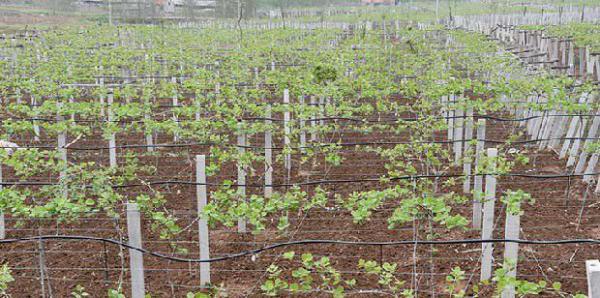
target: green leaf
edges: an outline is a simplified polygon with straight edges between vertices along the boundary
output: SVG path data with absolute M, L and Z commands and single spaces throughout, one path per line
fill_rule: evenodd
M 306 265 L 311 264 L 312 266 L 313 259 L 313 255 L 309 253 L 305 253 L 301 255 L 302 262 Z
M 356 284 L 356 279 L 352 279 L 350 280 L 346 280 L 345 283 L 350 287 L 354 287 Z
M 554 282 L 552 285 L 552 287 L 555 291 L 560 292 L 562 287 L 561 283 L 559 282 Z
M 344 297 L 344 288 L 341 286 L 337 286 L 333 291 L 333 297 L 338 298 Z
M 287 252 L 283 254 L 283 258 L 287 260 L 292 260 L 294 258 L 295 254 L 295 252 L 294 251 L 291 251 Z

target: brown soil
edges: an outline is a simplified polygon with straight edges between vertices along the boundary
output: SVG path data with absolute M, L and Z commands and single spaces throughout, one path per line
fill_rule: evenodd
M 357 271 L 358 259 L 398 263 L 398 276 L 417 289 L 421 297 L 444 293 L 444 279 L 453 267 L 459 266 L 466 271 L 471 286 L 479 280 L 479 257 L 481 244 L 468 245 L 399 246 L 305 245 L 267 251 L 252 258 L 246 257 L 211 264 L 212 283 L 224 286 L 231 297 L 261 296 L 260 285 L 265 279 L 265 269 L 285 251 L 310 252 L 318 256 L 329 256 L 335 268 L 343 272 L 345 277 L 359 279 L 358 289 L 378 289 L 377 281 Z M 291 215 L 291 226 L 287 234 L 278 233 L 273 225 L 261 235 L 239 234 L 234 229 L 218 226 L 210 229 L 210 256 L 215 257 L 261 247 L 270 243 L 307 239 L 331 239 L 361 241 L 388 241 L 426 238 L 426 222 L 418 223 L 418 235 L 414 233 L 414 226 L 408 225 L 389 230 L 387 220 L 397 202 L 391 202 L 376 212 L 366 224 L 354 224 L 348 211 L 323 209 Z M 584 199 L 585 186 L 576 178 L 539 179 L 515 177 L 499 177 L 498 196 L 508 189 L 521 189 L 532 194 L 536 203 L 522 206 L 525 212 L 521 220 L 522 239 L 599 238 L 598 198 L 590 192 Z M 65 297 L 78 285 L 82 285 L 93 297 L 104 296 L 109 288 L 116 288 L 121 279 L 125 294 L 129 295 L 128 253 L 115 246 L 91 242 L 69 241 L 48 241 L 43 244 L 43 257 L 46 268 L 44 284 L 46 296 Z M 564 290 L 571 292 L 586 292 L 585 259 L 600 259 L 600 252 L 589 244 L 574 245 L 520 245 L 519 278 L 535 281 L 545 280 L 562 282 Z M 190 227 L 171 241 L 161 241 L 145 218 L 143 225 L 143 247 L 150 250 L 170 254 L 175 250 L 170 244 L 189 250 L 180 256 L 194 258 L 198 256 L 197 227 L 193 222 L 196 207 L 194 186 L 184 185 L 156 186 L 167 198 L 166 208 L 178 216 L 180 227 Z M 57 223 L 51 220 L 27 221 L 17 226 L 17 218 L 7 217 L 7 238 L 43 234 L 86 235 L 126 240 L 126 218 L 112 219 L 102 214 L 70 223 Z M 186 292 L 200 290 L 198 264 L 173 262 L 145 256 L 146 291 L 157 297 L 184 297 Z M 42 293 L 40 274 L 40 243 L 4 244 L 0 257 L 1 262 L 11 264 L 15 280 L 8 291 L 15 297 L 39 297 Z M 343 154 L 343 165 L 326 171 L 321 165 L 310 169 L 297 167 L 299 156 L 294 156 L 294 181 L 337 179 L 375 178 L 384 173 L 384 162 L 374 154 L 357 151 L 354 147 L 348 147 Z M 143 163 L 156 166 L 159 172 L 148 180 L 176 179 L 193 181 L 193 155 L 208 154 L 208 147 L 160 148 L 158 156 L 140 157 Z M 518 146 L 531 158 L 531 164 L 513 170 L 517 173 L 566 173 L 565 162 L 550 151 L 537 152 L 537 146 Z M 406 136 L 383 131 L 369 133 L 343 132 L 336 136 L 345 142 L 406 140 Z M 324 185 L 335 194 L 346 195 L 356 191 L 384 187 L 377 182 Z M 439 239 L 480 238 L 478 230 L 451 231 L 435 223 L 433 230 Z M 502 140 L 514 129 L 510 123 L 487 120 L 487 139 Z M 71 160 L 93 160 L 105 166 L 108 162 L 108 151 L 73 151 L 68 153 Z M 228 164 L 217 176 L 208 178 L 209 183 L 236 178 L 235 164 Z M 497 201 L 495 237 L 503 239 L 504 227 L 503 205 Z M 117 144 L 144 144 L 144 138 L 138 134 L 117 137 Z M 454 211 L 470 219 L 472 210 L 470 202 L 454 206 Z M 105 143 L 99 136 L 78 141 L 77 146 L 97 146 Z M 257 174 L 247 180 L 249 184 L 261 184 L 262 166 L 256 164 Z M 495 268 L 502 263 L 503 244 L 495 245 Z M 284 182 L 282 164 L 277 164 L 274 177 L 275 184 Z M 442 187 L 440 193 L 461 191 L 461 182 L 452 187 Z M 34 144 L 27 135 L 16 140 L 21 146 Z M 172 143 L 172 136 L 160 135 L 156 143 Z M 126 189 L 125 195 L 133 195 L 146 189 Z M 248 189 L 248 194 L 261 194 L 262 188 Z M 250 143 L 260 145 L 262 136 L 256 136 Z M 374 297 L 378 295 L 356 293 L 351 296 Z M 55 144 L 52 139 L 42 139 L 42 144 Z M 286 269 L 292 264 L 279 261 L 280 266 Z M 439 133 L 437 140 L 445 140 L 445 133 Z M 314 187 L 302 187 L 310 193 Z M 146 149 L 133 149 L 141 154 Z M 7 181 L 11 173 L 4 173 Z M 281 139 L 274 142 L 280 146 Z

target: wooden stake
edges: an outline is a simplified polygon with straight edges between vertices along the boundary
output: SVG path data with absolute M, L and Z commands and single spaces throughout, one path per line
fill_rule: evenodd
M 34 133 L 34 140 L 35 142 L 39 142 L 40 140 L 40 130 L 39 126 L 35 120 L 32 120 L 33 127 Z M 35 113 L 33 114 L 37 116 L 37 112 L 39 109 L 39 107 L 37 105 L 37 101 L 35 97 L 36 96 L 31 95 L 31 101 L 32 107 L 35 112 Z
M 447 139 L 448 141 L 452 141 L 454 136 L 453 130 L 454 132 L 454 124 L 455 122 L 453 116 L 454 118 L 454 111 L 450 109 L 450 104 L 452 104 L 452 102 L 449 102 L 447 114 L 448 116 L 448 132 Z M 450 97 L 450 101 L 453 101 L 454 99 L 454 95 L 451 95 Z M 453 146 L 450 147 L 453 148 Z
M 199 219 L 198 221 L 199 243 L 199 255 L 200 259 L 205 260 L 210 258 L 209 247 L 209 236 L 207 219 L 201 214 L 207 204 L 207 195 L 206 174 L 205 170 L 206 164 L 206 160 L 205 155 L 196 155 L 196 187 L 197 207 Z M 210 263 L 200 263 L 200 282 L 202 286 L 210 285 Z
M 65 163 L 65 167 L 67 163 L 66 134 L 65 131 L 61 131 L 58 133 L 57 140 L 57 145 L 59 153 L 61 160 Z M 59 123 L 63 121 L 64 121 L 64 117 L 60 114 L 60 112 L 63 106 L 63 102 L 57 101 L 56 105 L 58 110 L 57 115 L 57 120 Z M 65 170 L 61 170 L 59 174 L 59 179 L 62 180 L 66 178 L 66 168 Z
M 300 133 L 300 144 L 301 150 L 300 148 L 301 153 L 305 153 L 306 149 L 305 150 L 306 144 L 306 132 L 305 127 L 306 125 L 304 119 L 299 119 Z M 300 98 L 300 103 L 302 107 L 303 112 L 304 111 L 305 105 L 305 99 L 303 94 Z
M 152 130 L 145 130 L 145 132 L 146 144 L 148 145 L 147 150 L 148 152 L 152 152 L 154 151 L 153 134 Z M 144 114 L 144 119 L 148 121 L 149 119 L 150 121 L 150 115 L 147 113 Z
M 245 167 L 238 161 L 237 169 L 237 173 L 238 195 L 240 196 L 240 200 L 246 200 L 246 174 Z M 243 131 L 242 122 L 238 122 L 238 136 L 237 140 L 238 148 L 238 153 L 241 155 L 245 154 L 246 139 L 246 135 Z M 246 233 L 247 230 L 246 225 L 246 218 L 238 218 L 238 233 Z
M 315 118 L 316 120 L 316 113 L 314 117 L 312 117 L 311 126 L 311 134 L 310 141 L 312 142 L 316 142 L 317 140 L 316 123 Z M 316 99 L 314 96 L 310 96 L 310 105 L 314 110 L 316 106 Z
M 265 125 L 269 126 L 265 132 L 265 181 L 264 196 L 269 199 L 272 195 L 273 191 L 272 183 L 273 185 L 273 169 L 272 146 L 272 132 L 270 126 L 273 123 L 270 119 L 272 114 L 270 105 L 267 105 L 265 115 L 266 120 L 265 121 Z
M 454 161 L 455 165 L 458 165 L 462 157 L 463 129 L 464 129 L 463 124 L 464 119 L 462 117 L 464 116 L 464 112 L 461 108 L 455 111 L 455 116 L 458 117 L 454 119 L 455 123 L 454 128 L 453 138 L 454 144 L 453 142 L 454 154 Z
M 130 262 L 131 286 L 132 298 L 144 298 L 145 294 L 144 273 L 143 256 L 142 252 L 129 248 Z M 142 248 L 142 244 L 140 214 L 138 206 L 136 203 L 127 203 L 127 223 L 128 237 L 129 239 L 128 244 L 133 247 Z
M 4 239 L 6 238 L 5 225 L 5 219 L 4 212 L 0 212 L 0 239 Z M 2 191 L 3 187 L 2 183 L 3 181 L 2 169 L 2 165 L 0 162 L 0 191 Z M 5 149 L 0 149 L 0 150 L 4 150 Z
M 505 243 L 504 258 L 504 262 L 505 266 L 509 266 L 510 270 L 507 272 L 507 276 L 512 277 L 516 277 L 517 273 L 518 253 L 519 247 L 519 243 L 507 242 Z M 509 239 L 518 240 L 520 237 L 520 214 L 512 214 L 508 209 L 506 213 L 505 228 L 505 239 Z M 515 290 L 514 285 L 509 285 L 503 290 L 502 294 L 502 298 L 515 298 Z M 520 208 L 519 202 L 517 202 L 515 207 Z
M 593 153 L 587 166 L 584 172 L 583 181 L 587 183 L 590 183 L 593 177 L 593 173 L 595 172 L 596 166 L 598 162 L 598 153 Z
M 289 110 L 290 108 L 290 101 L 289 90 L 285 88 L 284 93 L 283 102 L 285 107 L 284 118 L 284 148 L 289 148 L 291 141 L 290 142 L 291 132 L 291 125 L 290 127 L 291 114 Z M 284 165 L 286 170 L 286 181 L 289 181 L 291 177 L 291 156 L 288 152 L 285 155 Z
M 600 262 L 597 260 L 586 260 L 586 269 L 588 285 L 588 294 L 587 292 L 589 298 L 596 298 L 600 297 Z
M 175 91 L 173 95 L 172 100 L 173 109 L 176 109 L 178 106 L 178 98 L 177 91 Z M 178 116 L 177 118 L 176 113 L 173 113 L 173 118 L 172 118 L 175 124 L 175 127 L 179 128 Z M 175 143 L 179 141 L 179 135 L 177 131 L 175 131 L 173 135 L 173 140 Z M 171 82 L 175 87 L 177 83 L 177 81 L 175 77 L 171 77 Z
M 116 168 L 117 166 L 116 151 L 116 137 L 114 133 L 111 133 L 110 137 L 109 138 L 109 159 L 110 167 Z M 114 120 L 113 118 L 112 106 L 113 104 L 113 94 L 112 90 L 109 90 L 108 97 L 108 120 L 110 124 Z
M 593 139 L 596 138 L 597 133 L 600 126 L 600 117 L 593 117 L 592 123 L 588 132 L 586 140 L 584 142 L 583 149 L 579 156 L 578 162 L 575 169 L 575 174 L 582 174 L 589 154 L 587 150 L 589 145 L 591 144 Z
M 569 157 L 567 161 L 567 167 L 570 167 L 574 165 L 578 155 L 581 142 L 581 138 L 583 137 L 584 132 L 587 125 L 587 119 L 580 119 L 581 123 L 576 131 L 575 138 L 579 138 L 574 140 L 573 145 L 569 153 Z
M 472 223 L 474 229 L 481 229 L 482 225 L 482 209 L 483 179 L 483 175 L 477 173 L 474 177 L 473 204 L 473 214 Z M 475 156 L 475 169 L 479 169 L 481 163 L 481 159 L 483 155 L 485 144 L 485 139 L 486 119 L 479 119 L 477 125 L 477 142 Z
M 496 177 L 493 175 L 496 169 L 496 160 L 498 152 L 496 148 L 489 148 L 487 151 L 487 156 L 489 159 L 490 165 L 487 171 L 486 177 L 485 198 L 483 210 L 482 240 L 492 239 L 493 233 L 496 186 Z M 492 265 L 493 243 L 482 243 L 482 254 L 481 273 L 480 280 L 482 281 L 490 279 L 492 274 Z
M 465 177 L 463 184 L 463 193 L 470 193 L 471 187 L 471 176 L 472 160 L 473 154 L 467 156 L 470 152 L 471 146 L 471 142 L 473 135 L 473 108 L 469 107 L 466 114 L 465 137 L 464 151 L 465 153 L 465 161 L 463 165 L 463 173 Z

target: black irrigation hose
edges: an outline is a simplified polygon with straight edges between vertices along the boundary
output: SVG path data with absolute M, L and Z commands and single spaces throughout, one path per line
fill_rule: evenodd
M 359 183 L 368 182 L 379 182 L 422 179 L 441 178 L 451 178 L 470 177 L 491 175 L 499 177 L 516 177 L 538 179 L 546 179 L 567 178 L 589 176 L 595 176 L 600 174 L 600 172 L 592 172 L 594 173 L 572 174 L 556 174 L 538 175 L 522 173 L 485 173 L 465 175 L 466 174 L 448 174 L 438 175 L 434 174 L 426 175 L 411 175 L 395 177 L 372 178 L 354 179 L 320 180 L 294 183 L 270 184 L 271 185 L 255 184 L 240 184 L 232 183 L 227 185 L 233 187 L 241 187 L 258 188 L 269 187 L 278 188 L 335 184 Z M 111 185 L 112 188 L 127 188 L 151 186 L 164 185 L 195 185 L 218 186 L 224 186 L 227 184 L 219 183 L 199 183 L 191 181 L 175 180 L 157 180 L 134 184 Z M 61 185 L 57 182 L 29 181 L 18 181 L 12 182 L 2 181 L 0 185 L 5 186 L 46 186 Z M 80 185 L 83 187 L 91 187 L 88 185 Z
M 573 141 L 577 140 L 584 141 L 592 140 L 593 141 L 600 140 L 600 137 L 563 137 L 559 138 L 543 138 L 527 140 L 507 141 L 488 139 L 481 139 L 483 140 L 474 139 L 419 141 L 399 141 L 361 142 L 333 143 L 322 143 L 304 146 L 291 146 L 288 148 L 297 150 L 317 148 L 325 147 L 333 145 L 343 147 L 364 146 L 387 145 L 420 144 L 449 144 L 476 141 L 480 141 L 491 144 L 503 144 L 520 145 L 531 144 L 542 141 L 553 141 L 557 140 L 564 141 Z M 179 148 L 199 146 L 213 146 L 264 150 L 268 149 L 273 150 L 282 150 L 286 148 L 282 147 L 271 147 L 244 145 L 228 144 L 222 144 L 207 142 L 203 143 L 161 144 L 147 145 L 138 144 L 110 146 L 84 147 L 68 146 L 64 148 L 74 151 L 88 151 L 118 149 L 158 148 Z M 8 146 L 0 146 L 0 149 L 59 149 L 55 146 L 43 145 L 37 146 L 18 146 L 14 147 Z
M 502 122 L 519 122 L 532 120 L 540 118 L 557 117 L 600 117 L 600 114 L 554 114 L 534 116 L 519 118 L 506 118 L 489 115 L 475 115 L 471 116 L 448 116 L 426 117 L 400 117 L 378 120 L 344 117 L 326 117 L 303 119 L 291 119 L 290 122 L 297 122 L 302 121 L 306 122 L 333 121 L 339 120 L 366 123 L 384 123 L 407 122 L 414 122 L 426 120 L 436 120 L 459 119 L 471 118 L 476 119 L 487 119 Z M 144 123 L 146 120 L 117 120 L 109 121 L 105 119 L 96 119 L 92 120 L 84 119 L 75 120 L 69 119 L 65 119 L 61 120 L 53 118 L 24 118 L 9 117 L 5 118 L 0 118 L 0 121 L 8 120 L 25 121 L 54 122 L 94 123 L 121 123 L 125 124 L 130 123 Z M 263 121 L 284 122 L 283 118 L 249 117 L 244 117 L 237 120 L 240 121 Z M 189 119 L 187 120 L 178 120 L 175 122 L 193 122 L 197 120 Z M 211 119 L 213 122 L 218 120 Z
M 210 263 L 224 261 L 258 254 L 262 252 L 285 247 L 311 245 L 337 245 L 360 246 L 391 246 L 414 245 L 446 245 L 469 244 L 496 243 L 513 243 L 535 245 L 555 245 L 578 244 L 600 244 L 600 240 L 594 239 L 574 239 L 552 240 L 534 240 L 512 239 L 471 239 L 449 240 L 406 240 L 386 242 L 365 242 L 338 240 L 302 240 L 271 244 L 257 249 L 249 250 L 210 259 L 182 258 L 168 255 L 133 246 L 117 240 L 106 238 L 75 235 L 44 235 L 40 236 L 36 236 L 6 239 L 1 239 L 0 244 L 53 240 L 71 240 L 90 241 L 107 243 L 123 247 L 140 252 L 144 254 L 162 259 L 176 262 L 199 263 Z
M 449 178 L 472 177 L 484 175 L 490 175 L 506 177 L 516 177 L 538 179 L 549 179 L 575 177 L 580 177 L 600 174 L 600 172 L 594 172 L 596 173 L 578 174 L 561 174 L 539 175 L 520 173 L 496 174 L 487 173 L 466 175 L 462 174 L 451 174 L 437 175 L 433 174 L 427 175 L 419 175 L 405 176 L 385 178 L 386 179 L 378 178 L 348 179 L 326 180 L 319 180 L 295 183 L 289 183 L 266 185 L 240 184 L 231 184 L 232 187 L 242 187 L 262 188 L 266 186 L 276 188 L 302 186 L 308 186 L 334 184 L 362 183 L 365 182 L 380 182 L 385 180 L 390 181 L 411 180 L 420 179 L 443 178 Z M 139 187 L 149 185 L 167 185 L 172 184 L 195 185 L 222 186 L 225 184 L 211 183 L 198 183 L 190 181 L 153 181 L 146 184 L 133 184 L 117 186 L 113 186 L 116 188 L 120 188 Z

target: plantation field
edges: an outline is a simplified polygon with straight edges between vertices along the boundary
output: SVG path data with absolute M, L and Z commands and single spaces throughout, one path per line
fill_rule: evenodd
M 523 13 L 523 6 L 476 3 L 403 3 L 396 7 L 329 7 L 329 15 L 317 17 L 311 7 L 292 10 L 284 17 L 238 21 L 213 19 L 191 23 L 151 25 L 89 23 L 51 28 L 10 30 L 0 38 L 0 212 L 0 295 L 18 297 L 261 297 L 266 296 L 347 297 L 595 297 L 593 285 L 600 280 L 591 261 L 599 259 L 598 145 L 598 85 L 600 70 L 598 7 L 594 2 L 531 3 Z

